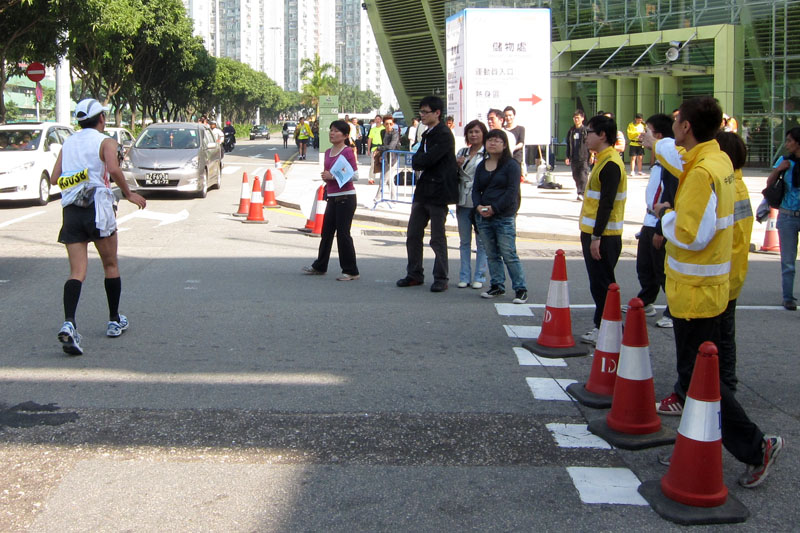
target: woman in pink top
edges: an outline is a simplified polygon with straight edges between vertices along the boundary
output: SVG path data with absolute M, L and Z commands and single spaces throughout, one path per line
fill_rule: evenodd
M 353 181 L 357 174 L 357 160 L 349 138 L 350 126 L 341 119 L 331 123 L 329 137 L 332 147 L 325 152 L 324 169 L 321 175 L 324 181 L 327 200 L 318 257 L 311 266 L 307 266 L 302 269 L 306 274 L 317 275 L 326 274 L 334 236 L 336 234 L 339 257 L 342 274 L 336 279 L 343 282 L 359 279 L 354 246 L 350 231 L 356 207 L 356 193 Z M 340 157 L 347 161 L 355 173 L 347 182 L 340 186 L 331 170 Z

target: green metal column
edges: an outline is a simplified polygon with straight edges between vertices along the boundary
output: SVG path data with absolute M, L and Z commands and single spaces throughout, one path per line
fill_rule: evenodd
M 642 76 L 638 80 L 637 94 L 638 108 L 636 112 L 642 113 L 644 120 L 658 111 L 659 97 L 657 83 L 657 78 L 653 77 Z
M 597 81 L 597 110 L 612 111 L 616 108 L 616 98 L 617 86 L 614 80 L 606 78 L 599 78 Z
M 744 69 L 743 64 L 744 50 L 744 32 L 740 26 L 724 25 L 714 40 L 714 96 L 719 102 L 724 112 L 734 116 L 742 117 L 744 90 Z
M 659 112 L 671 115 L 673 111 L 679 107 L 682 101 L 681 92 L 681 82 L 682 78 L 674 76 L 660 76 L 659 79 Z

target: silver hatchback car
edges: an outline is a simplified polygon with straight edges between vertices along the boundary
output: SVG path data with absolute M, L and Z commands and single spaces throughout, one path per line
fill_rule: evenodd
M 149 126 L 143 131 L 124 159 L 121 166 L 130 189 L 140 191 L 163 191 L 167 190 L 193 192 L 197 197 L 204 198 L 209 188 L 219 188 L 221 184 L 221 150 L 209 128 L 203 124 L 193 123 L 157 123 Z

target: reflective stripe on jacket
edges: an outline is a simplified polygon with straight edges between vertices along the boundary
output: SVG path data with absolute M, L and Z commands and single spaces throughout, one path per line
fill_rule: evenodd
M 580 223 L 580 231 L 592 234 L 595 226 L 600 199 L 601 185 L 599 175 L 604 166 L 608 164 L 616 164 L 620 170 L 620 180 L 610 217 L 601 235 L 623 235 L 624 210 L 627 191 L 627 178 L 624 164 L 618 152 L 611 145 L 597 154 L 597 161 L 592 170 L 586 190 L 581 212 Z
M 661 219 L 663 233 L 667 240 L 666 250 L 667 256 L 665 267 L 667 300 L 672 315 L 681 319 L 716 317 L 724 311 L 729 300 L 731 263 L 733 240 L 735 186 L 733 169 L 729 156 L 720 150 L 716 139 L 696 145 L 684 155 L 684 168 L 675 198 L 675 209 L 667 211 Z

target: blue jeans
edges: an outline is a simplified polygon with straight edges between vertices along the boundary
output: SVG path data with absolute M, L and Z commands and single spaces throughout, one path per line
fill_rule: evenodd
M 776 224 L 776 228 L 778 232 L 780 246 L 781 268 L 782 292 L 784 301 L 790 301 L 794 300 L 793 291 L 798 242 L 798 234 L 800 231 L 800 217 L 791 216 L 783 213 L 779 213 Z
M 459 281 L 469 283 L 472 281 L 471 261 L 471 249 L 473 229 L 472 216 L 473 208 L 457 206 L 456 211 L 460 241 L 460 264 Z M 486 253 L 481 239 L 476 234 L 476 257 L 475 276 L 474 281 L 482 283 L 486 281 L 486 274 L 488 267 Z
M 488 219 L 478 216 L 477 221 L 478 230 L 486 251 L 491 279 L 491 284 L 505 291 L 505 275 L 503 263 L 508 270 L 512 283 L 513 290 L 526 290 L 525 274 L 520 261 L 517 255 L 515 243 L 516 234 L 515 229 L 515 217 L 492 217 Z

